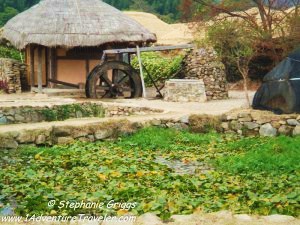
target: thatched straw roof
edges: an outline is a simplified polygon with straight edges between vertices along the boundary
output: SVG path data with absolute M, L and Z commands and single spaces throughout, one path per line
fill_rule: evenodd
M 61 46 L 68 47 L 83 46 L 97 46 L 108 43 L 141 42 L 155 42 L 157 37 L 140 24 L 113 7 L 99 0 L 42 0 L 40 3 L 11 19 L 4 27 L 4 31 L 3 36 L 19 49 L 23 49 L 27 44 L 37 44 L 50 47 Z

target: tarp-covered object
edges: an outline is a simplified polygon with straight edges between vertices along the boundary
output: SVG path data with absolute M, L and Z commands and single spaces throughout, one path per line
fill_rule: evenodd
M 300 112 L 300 48 L 298 50 L 292 53 L 269 73 L 265 77 L 262 85 L 259 89 L 255 95 L 253 102 L 253 108 L 255 109 L 270 110 L 276 113 L 289 113 Z

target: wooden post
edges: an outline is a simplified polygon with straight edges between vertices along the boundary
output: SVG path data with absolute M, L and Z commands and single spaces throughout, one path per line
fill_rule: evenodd
M 29 46 L 30 50 L 30 82 L 31 88 L 34 87 L 35 84 L 34 79 L 35 78 L 34 75 L 34 48 L 33 46 Z
M 137 50 L 137 54 L 139 63 L 140 74 L 142 83 L 143 97 L 145 98 L 147 97 L 145 85 L 144 79 L 143 72 L 142 62 L 140 49 L 138 45 L 136 46 Z
M 38 47 L 38 69 L 37 73 L 38 83 L 38 92 L 41 93 L 42 93 L 42 48 L 40 47 Z

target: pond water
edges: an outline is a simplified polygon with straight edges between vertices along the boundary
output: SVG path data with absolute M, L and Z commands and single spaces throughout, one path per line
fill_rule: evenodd
M 193 161 L 188 161 L 174 160 L 166 159 L 160 156 L 156 158 L 155 162 L 166 166 L 174 171 L 175 174 L 183 175 L 188 174 L 190 175 L 207 173 L 214 170 L 211 166 L 203 162 Z

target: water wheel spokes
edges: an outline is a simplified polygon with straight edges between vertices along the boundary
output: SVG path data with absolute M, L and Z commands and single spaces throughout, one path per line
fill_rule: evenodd
M 110 62 L 106 62 L 94 68 L 94 69 L 89 75 L 87 81 L 86 87 L 86 91 L 87 97 L 92 98 L 116 98 L 120 97 L 125 98 L 136 98 L 142 96 L 142 87 L 141 80 L 138 73 L 130 65 L 123 62 L 114 61 Z

